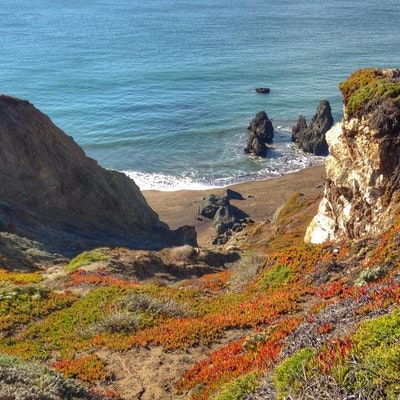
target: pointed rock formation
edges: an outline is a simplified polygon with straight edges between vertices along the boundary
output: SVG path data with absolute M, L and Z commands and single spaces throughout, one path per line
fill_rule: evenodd
M 271 121 L 268 117 L 264 110 L 261 112 L 257 113 L 255 118 L 251 122 L 248 128 L 248 138 L 247 145 L 245 149 L 245 153 L 263 157 L 265 156 L 267 149 L 266 144 L 271 144 L 273 140 L 274 134 L 274 129 Z
M 0 96 L 0 231 L 7 231 L 43 243 L 47 249 L 67 256 L 91 247 L 104 245 L 146 248 L 159 248 L 167 245 L 178 244 L 187 232 L 171 232 L 168 226 L 160 221 L 157 215 L 147 204 L 139 189 L 133 181 L 123 174 L 102 168 L 92 159 L 87 157 L 81 148 L 46 116 L 27 101 L 20 100 L 6 96 Z
M 300 116 L 295 126 L 292 130 L 292 141 L 296 143 L 303 151 L 314 154 L 314 155 L 325 156 L 328 154 L 328 147 L 325 136 L 327 131 L 332 127 L 334 122 L 332 116 L 330 103 L 326 100 L 322 100 L 317 109 L 316 113 L 311 122 L 308 126 L 304 116 Z
M 344 119 L 328 132 L 326 136 L 330 154 L 326 160 L 327 180 L 324 197 L 320 205 L 319 210 L 307 230 L 305 241 L 315 243 L 369 237 L 380 233 L 392 224 L 394 212 L 398 208 L 400 193 L 400 70 L 388 70 L 368 69 L 358 71 L 350 76 L 348 80 L 340 85 L 344 100 Z

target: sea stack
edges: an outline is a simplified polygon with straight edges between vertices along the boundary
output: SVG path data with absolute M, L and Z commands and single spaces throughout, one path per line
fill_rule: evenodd
M 156 248 L 179 243 L 183 236 L 188 236 L 188 230 L 184 229 L 177 232 L 170 231 L 167 225 L 160 221 L 157 214 L 149 207 L 139 189 L 134 182 L 122 173 L 107 170 L 98 165 L 96 161 L 86 156 L 82 149 L 47 117 L 27 101 L 21 100 L 6 96 L 0 96 L 0 223 L 3 230 L 43 243 L 46 249 L 65 255 L 69 255 L 96 246 L 123 246 L 139 248 Z
M 324 156 L 328 155 L 328 146 L 326 140 L 326 133 L 333 126 L 334 122 L 332 115 L 330 103 L 326 100 L 322 100 L 317 109 L 316 113 L 311 122 L 308 126 L 304 116 L 300 116 L 296 124 L 292 130 L 292 141 L 294 142 L 305 152 L 320 156 Z
M 274 134 L 274 129 L 271 121 L 268 117 L 265 111 L 262 111 L 257 113 L 255 117 L 251 122 L 248 128 L 248 139 L 246 148 L 244 150 L 246 154 L 250 154 L 261 157 L 265 157 L 267 150 L 266 144 L 270 144 L 273 142 Z
M 327 180 L 324 197 L 320 204 L 318 213 L 308 228 L 305 238 L 306 242 L 317 243 L 369 237 L 380 233 L 393 223 L 393 215 L 398 207 L 400 194 L 400 70 L 365 69 L 354 73 L 340 85 L 344 100 L 344 117 L 342 122 L 337 124 L 326 135 L 330 154 L 326 160 L 326 168 Z

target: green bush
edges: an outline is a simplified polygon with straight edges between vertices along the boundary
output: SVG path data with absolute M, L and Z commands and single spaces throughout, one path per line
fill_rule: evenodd
M 257 387 L 258 377 L 256 373 L 250 373 L 243 376 L 224 386 L 221 392 L 217 395 L 213 397 L 213 400 L 243 400 L 249 395 L 253 393 Z
M 339 87 L 344 97 L 346 109 L 349 116 L 355 116 L 366 107 L 370 104 L 374 103 L 376 105 L 384 100 L 389 100 L 398 105 L 400 102 L 400 82 L 396 82 L 384 76 L 380 70 L 370 69 L 362 69 L 352 74 L 346 81 L 341 83 Z
M 288 266 L 281 264 L 276 265 L 266 272 L 261 281 L 261 285 L 265 290 L 278 288 L 284 284 L 288 283 L 293 274 L 293 272 Z
M 296 390 L 297 382 L 298 378 L 302 375 L 302 371 L 305 366 L 310 359 L 315 355 L 316 351 L 311 348 L 305 348 L 299 350 L 279 364 L 275 370 L 273 378 L 274 384 L 279 398 L 283 398 L 288 392 L 291 388 Z
M 400 308 L 398 308 L 390 314 L 368 321 L 362 323 L 353 336 L 354 348 L 345 374 L 341 373 L 342 378 L 340 382 L 347 390 L 348 392 L 353 394 L 361 392 L 371 399 L 381 399 L 398 400 L 400 396 Z
M 361 272 L 358 278 L 356 279 L 355 284 L 357 286 L 362 286 L 368 283 L 369 283 L 373 282 L 384 276 L 385 272 L 383 268 L 379 266 L 378 266 L 374 268 L 367 268 Z
M 112 287 L 100 287 L 93 290 L 88 294 L 74 302 L 71 306 L 52 313 L 46 317 L 42 319 L 32 321 L 17 338 L 13 337 L 5 338 L 0 338 L 0 351 L 2 348 L 5 352 L 16 350 L 26 359 L 40 359 L 44 360 L 50 357 L 53 351 L 57 350 L 61 352 L 62 357 L 70 357 L 79 347 L 81 338 L 78 332 L 81 331 L 103 319 L 112 306 L 118 303 L 122 297 L 126 296 L 127 290 L 122 288 Z
M 106 261 L 109 257 L 100 250 L 94 250 L 90 251 L 86 251 L 82 253 L 70 261 L 70 263 L 65 267 L 66 271 L 71 272 L 75 271 L 77 269 L 95 262 Z
M 395 308 L 391 313 L 378 318 L 363 322 L 357 330 L 354 336 L 355 347 L 358 352 L 367 352 L 381 345 L 391 345 L 394 343 L 399 342 L 400 338 L 400 308 Z

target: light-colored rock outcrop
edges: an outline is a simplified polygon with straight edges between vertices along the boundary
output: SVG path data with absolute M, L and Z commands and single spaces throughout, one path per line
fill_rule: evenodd
M 400 191 L 400 106 L 398 100 L 400 93 L 400 82 L 396 70 L 383 71 L 379 70 L 364 70 L 352 75 L 341 87 L 345 98 L 344 117 L 342 122 L 334 126 L 326 135 L 330 154 L 326 160 L 326 169 L 327 179 L 324 197 L 320 204 L 318 213 L 314 218 L 306 232 L 305 241 L 317 244 L 325 242 L 373 236 L 383 231 L 393 222 L 394 211 L 398 204 L 398 195 Z M 389 95 L 385 92 L 386 88 L 391 91 Z

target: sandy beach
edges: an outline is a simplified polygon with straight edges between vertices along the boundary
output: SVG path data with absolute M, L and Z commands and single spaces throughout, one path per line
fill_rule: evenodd
M 223 194 L 228 188 L 241 194 L 244 200 L 231 200 L 231 203 L 245 212 L 255 221 L 259 221 L 271 218 L 278 207 L 286 201 L 293 192 L 300 192 L 307 194 L 323 193 L 325 171 L 323 166 L 317 166 L 271 179 L 256 181 L 252 181 L 233 185 L 223 188 L 204 190 L 183 190 L 170 192 L 150 190 L 143 193 L 150 206 L 159 214 L 161 220 L 165 222 L 173 229 L 183 225 L 192 225 L 196 227 L 199 245 L 207 245 L 214 234 L 214 229 L 211 221 L 204 218 L 198 218 L 198 211 L 204 197 L 212 193 L 217 194 Z

